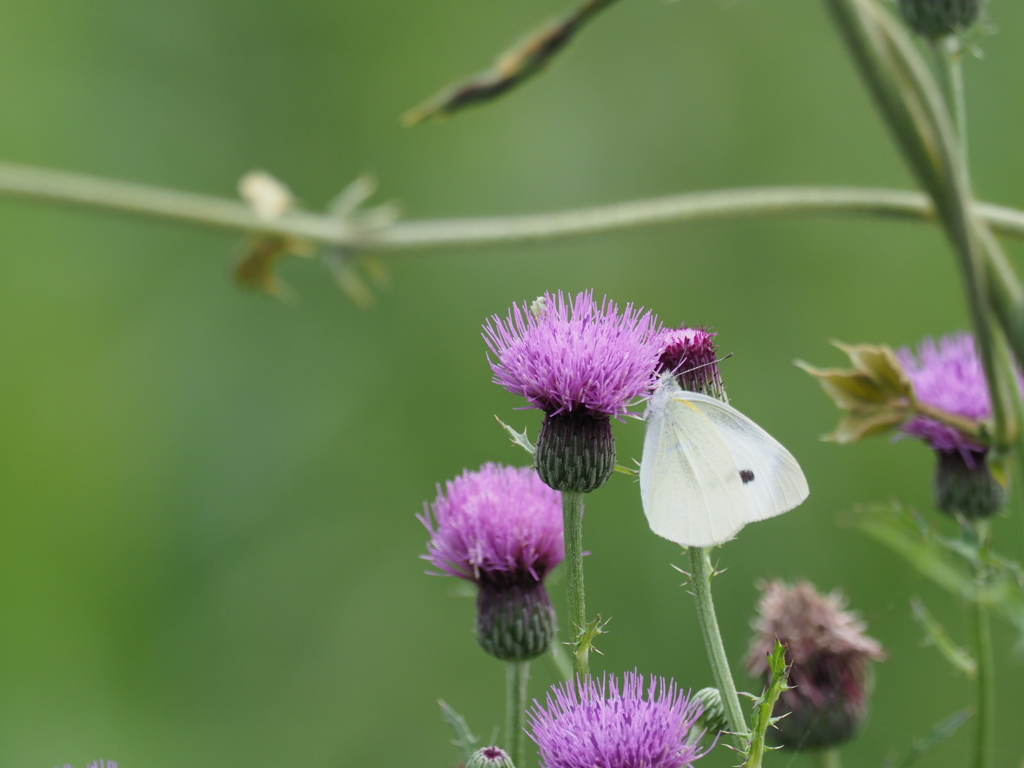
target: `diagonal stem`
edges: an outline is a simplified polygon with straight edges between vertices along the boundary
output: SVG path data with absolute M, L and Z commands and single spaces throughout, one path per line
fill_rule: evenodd
M 697 609 L 698 619 L 716 686 L 719 690 L 730 731 L 742 740 L 748 734 L 748 729 L 724 647 L 713 603 L 710 584 L 713 573 L 708 549 L 697 547 L 688 547 L 687 552 L 689 557 L 691 582 Z

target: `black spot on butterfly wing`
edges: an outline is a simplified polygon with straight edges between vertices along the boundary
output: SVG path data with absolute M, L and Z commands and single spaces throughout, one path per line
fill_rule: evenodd
M 739 471 L 740 478 L 744 485 L 754 481 L 755 477 L 753 470 L 748 469 L 744 469 Z

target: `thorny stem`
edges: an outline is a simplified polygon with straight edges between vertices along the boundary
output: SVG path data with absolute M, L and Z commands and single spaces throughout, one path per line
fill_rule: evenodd
M 582 536 L 583 493 L 575 491 L 561 491 L 565 548 L 565 567 L 569 625 L 573 647 L 573 668 L 576 675 L 581 678 L 589 674 L 589 642 L 585 635 L 587 624 L 585 607 Z
M 720 693 L 730 731 L 743 740 L 748 730 L 722 640 L 712 599 L 710 583 L 713 573 L 708 549 L 690 546 L 687 550 L 689 556 L 691 584 L 697 608 L 698 619 L 715 682 Z
M 270 221 L 259 218 L 250 206 L 239 200 L 0 162 L 0 198 L 67 205 L 237 232 L 260 232 L 356 250 L 395 252 L 457 247 L 507 245 L 581 237 L 651 226 L 741 218 L 824 215 L 892 218 L 936 223 L 935 212 L 927 196 L 918 192 L 865 188 L 825 187 L 774 187 L 690 193 L 538 214 L 457 219 L 413 220 L 369 227 L 328 214 L 292 210 Z M 980 202 L 975 211 L 997 232 L 1024 241 L 1024 211 Z

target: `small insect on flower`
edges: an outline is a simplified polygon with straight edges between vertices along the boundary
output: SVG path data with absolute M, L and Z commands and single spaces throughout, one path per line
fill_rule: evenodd
M 647 426 L 639 477 L 643 508 L 653 533 L 686 547 L 708 547 L 726 542 L 746 524 L 778 515 L 801 504 L 810 491 L 800 466 L 786 449 L 759 426 L 728 404 L 703 394 L 681 389 L 674 374 L 663 373 L 646 413 Z

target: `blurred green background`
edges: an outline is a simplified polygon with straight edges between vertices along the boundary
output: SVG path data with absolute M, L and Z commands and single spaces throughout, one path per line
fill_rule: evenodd
M 539 416 L 490 383 L 480 323 L 546 290 L 583 290 L 652 308 L 667 323 L 707 324 L 718 331 L 731 401 L 793 450 L 811 482 L 811 500 L 789 515 L 750 527 L 717 554 L 727 573 L 714 583 L 722 627 L 741 689 L 755 686 L 740 669 L 760 578 L 809 578 L 825 590 L 842 587 L 890 655 L 878 668 L 872 720 L 845 753 L 848 766 L 874 766 L 966 703 L 968 683 L 922 642 L 907 601 L 920 595 L 961 642 L 966 636 L 963 605 L 931 587 L 888 551 L 836 522 L 856 502 L 893 499 L 930 510 L 931 454 L 919 444 L 878 439 L 848 448 L 819 442 L 837 413 L 793 359 L 839 364 L 829 339 L 907 344 L 966 325 L 954 261 L 938 230 L 901 222 L 795 220 L 667 228 L 549 246 L 415 253 L 388 258 L 393 283 L 372 311 L 355 309 L 316 262 L 292 262 L 282 272 L 301 298 L 296 307 L 241 292 L 230 281 L 231 257 L 242 237 L 0 200 L 0 766 L 43 768 L 105 757 L 126 768 L 385 765 L 450 766 L 458 760 L 434 700 L 450 701 L 486 740 L 502 720 L 504 669 L 476 648 L 472 605 L 449 580 L 424 576 L 425 532 L 414 517 L 439 482 L 488 460 L 525 463 L 494 423 L 494 414 L 535 434 Z M 530 212 L 736 185 L 824 183 L 911 186 L 819 3 L 629 0 L 603 14 L 544 76 L 499 102 L 439 124 L 403 129 L 398 115 L 458 76 L 477 71 L 520 35 L 566 6 L 554 0 L 416 2 L 412 0 L 94 0 L 7 4 L 0 16 L 0 158 L 227 196 L 245 171 L 265 167 L 317 210 L 355 176 L 370 170 L 410 218 Z M 678 548 L 648 532 L 635 484 L 620 476 L 587 500 L 587 608 L 613 620 L 595 667 L 670 675 L 687 688 L 711 684 L 691 602 L 671 564 L 684 565 Z M 1024 5 L 994 0 L 991 14 L 1001 30 L 966 67 L 976 188 L 985 199 L 1023 207 Z M 1024 674 L 1011 631 L 997 621 L 999 765 L 1016 765 L 1024 752 L 1018 697 Z M 1024 522 L 1018 507 L 995 527 L 1002 550 L 1016 557 L 1024 547 Z M 927 761 L 931 767 L 966 764 L 970 725 Z M 616 426 L 621 461 L 639 458 L 643 427 L 633 420 Z M 532 692 L 539 696 L 556 673 L 538 662 Z M 721 749 L 706 766 L 733 765 L 733 754 Z M 779 753 L 772 765 L 804 765 L 804 758 Z

